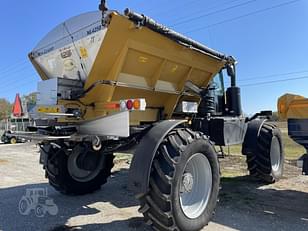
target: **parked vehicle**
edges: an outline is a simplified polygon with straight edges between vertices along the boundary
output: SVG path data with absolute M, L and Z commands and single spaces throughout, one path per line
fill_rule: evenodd
M 10 131 L 5 131 L 1 137 L 1 142 L 5 143 L 6 144 L 13 144 L 25 142 L 25 139 L 15 134 L 17 133 L 13 133 Z

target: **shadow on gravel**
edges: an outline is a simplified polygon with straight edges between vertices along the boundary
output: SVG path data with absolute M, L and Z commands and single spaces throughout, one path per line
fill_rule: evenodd
M 222 178 L 221 181 L 222 188 L 220 192 L 220 200 L 217 212 L 214 218 L 214 222 L 234 229 L 241 230 L 257 231 L 264 230 L 285 230 L 308 231 L 308 193 L 292 190 L 282 190 L 274 188 L 270 185 L 266 185 L 248 176 L 241 176 L 239 177 Z
M 109 213 L 108 209 L 107 202 L 111 204 L 118 208 L 127 208 L 137 206 L 138 202 L 134 198 L 132 193 L 127 189 L 128 171 L 125 169 L 114 174 L 107 184 L 103 186 L 101 190 L 85 196 L 65 196 L 55 191 L 47 183 L 26 185 L 0 189 L 0 230 L 7 231 L 13 230 L 18 231 L 36 230 L 59 231 L 82 230 L 110 230 L 114 231 L 129 230 L 139 231 L 144 230 L 152 230 L 145 225 L 142 218 L 138 217 L 125 218 L 113 217 L 112 222 L 108 221 L 106 217 Z M 308 231 L 308 194 L 301 192 L 290 190 L 281 190 L 273 189 L 268 186 L 262 187 L 260 183 L 256 181 L 252 181 L 250 177 L 235 177 L 233 178 L 222 178 L 222 189 L 220 195 L 220 202 L 213 220 L 214 223 L 225 226 L 225 231 L 227 227 L 239 230 L 259 231 L 266 230 L 285 230 Z M 36 189 L 39 188 L 48 188 L 48 198 L 52 199 L 58 208 L 58 213 L 54 216 L 49 214 L 40 218 L 33 211 L 28 215 L 21 215 L 18 207 L 20 199 L 25 195 L 27 189 Z M 80 226 L 71 226 L 67 225 L 70 219 L 80 216 Z M 99 213 L 100 220 L 93 220 L 81 216 L 86 215 L 94 215 Z M 99 202 L 106 202 L 104 205 L 92 205 Z M 124 215 L 129 216 L 130 211 Z M 131 214 L 136 214 L 134 209 Z M 204 230 L 213 230 L 209 228 Z
M 0 230 L 6 231 L 15 230 L 13 231 L 26 230 L 46 230 L 50 231 L 67 230 L 76 230 L 78 227 L 71 227 L 65 226 L 69 220 L 69 219 L 77 216 L 90 215 L 101 213 L 102 219 L 109 212 L 103 209 L 101 210 L 96 209 L 96 205 L 92 204 L 99 202 L 107 202 L 118 208 L 127 208 L 139 205 L 132 193 L 127 188 L 128 173 L 127 168 L 118 172 L 115 172 L 109 180 L 107 184 L 102 186 L 101 190 L 95 192 L 84 196 L 68 196 L 61 194 L 53 189 L 48 183 L 36 184 L 31 184 L 14 187 L 0 189 Z M 46 212 L 43 217 L 37 217 L 35 206 L 33 208 L 27 215 L 22 215 L 19 208 L 19 203 L 22 197 L 26 195 L 26 190 L 35 190 L 40 189 L 47 189 L 48 192 L 47 199 L 52 199 L 54 204 L 58 207 L 58 211 L 56 215 L 51 215 Z M 141 226 L 141 230 L 145 230 L 145 226 L 143 223 L 141 218 L 132 218 L 132 219 L 103 224 L 91 224 L 83 226 L 79 226 L 78 228 L 83 230 L 123 230 L 123 225 L 134 230 Z M 36 203 L 46 204 L 46 197 L 42 196 Z M 115 227 L 119 226 L 119 229 L 110 229 L 111 226 Z M 97 220 L 96 223 L 105 223 L 101 220 Z
M 129 218 L 131 219 L 120 221 L 114 221 L 109 223 L 103 224 L 91 224 L 80 226 L 75 226 L 77 227 L 64 225 L 56 227 L 48 231 L 65 231 L 90 230 L 94 230 L 119 231 L 128 230 L 135 231 L 139 230 L 146 231 L 151 231 L 152 229 L 144 223 L 143 218 Z

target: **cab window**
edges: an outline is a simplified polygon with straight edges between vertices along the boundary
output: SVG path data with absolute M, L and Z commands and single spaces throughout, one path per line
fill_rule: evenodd
M 223 74 L 224 73 L 220 72 L 213 78 L 213 84 L 215 88 L 215 94 L 218 96 L 223 96 L 224 94 L 224 87 L 223 78 Z

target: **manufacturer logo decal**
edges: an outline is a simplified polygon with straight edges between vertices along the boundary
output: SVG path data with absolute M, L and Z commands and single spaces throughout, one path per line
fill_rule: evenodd
M 61 53 L 61 57 L 64 59 L 72 56 L 72 51 L 70 50 L 66 50 L 62 52 Z

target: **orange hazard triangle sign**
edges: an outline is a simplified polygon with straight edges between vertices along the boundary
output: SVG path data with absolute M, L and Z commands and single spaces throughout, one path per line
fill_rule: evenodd
M 12 112 L 13 116 L 17 117 L 21 117 L 23 114 L 22 106 L 21 101 L 19 94 L 16 94 L 15 100 L 13 105 Z

